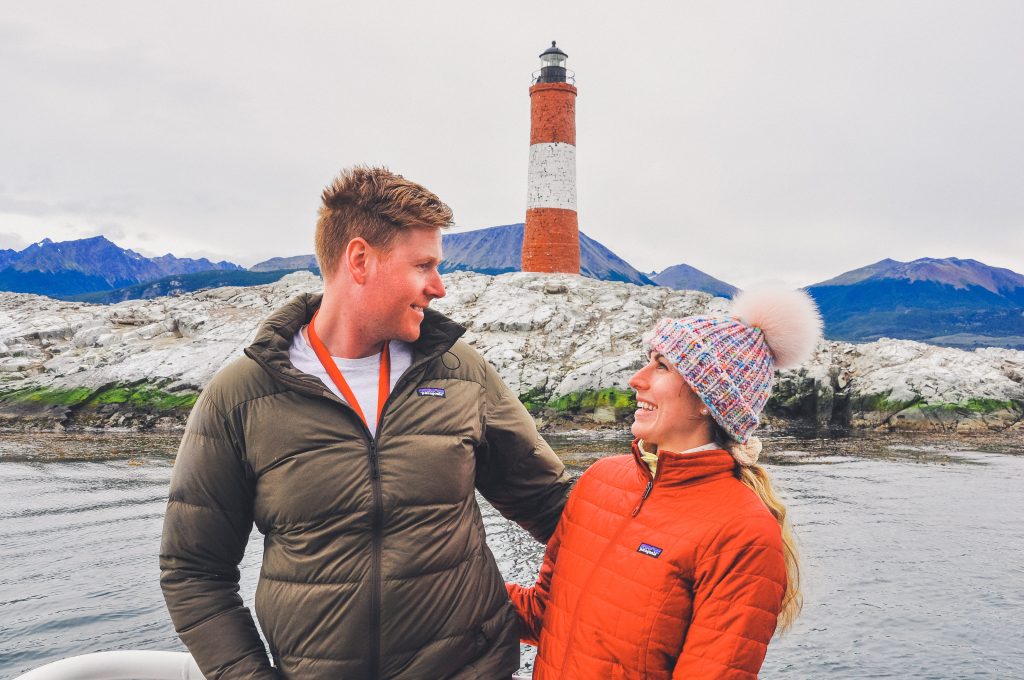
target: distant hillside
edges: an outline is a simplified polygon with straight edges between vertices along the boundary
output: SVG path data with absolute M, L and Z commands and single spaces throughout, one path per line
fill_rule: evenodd
M 123 249 L 102 236 L 59 242 L 46 239 L 31 245 L 21 251 L 5 250 L 0 252 L 0 290 L 30 293 L 59 297 L 120 288 L 169 276 L 214 270 L 219 271 L 242 270 L 238 265 L 224 261 L 213 263 L 207 259 L 178 258 L 170 254 L 154 258 L 147 258 L 129 249 Z
M 827 337 L 838 340 L 871 341 L 883 337 L 909 339 L 949 346 L 1001 346 L 1024 349 L 1024 276 L 1007 269 L 992 267 L 974 260 L 922 258 L 911 262 L 900 262 L 887 259 L 811 286 L 807 289 L 818 302 L 825 320 Z
M 1024 276 L 1008 269 L 989 266 L 975 260 L 950 257 L 942 259 L 923 258 L 909 262 L 903 262 L 887 259 L 846 273 L 816 285 L 822 286 L 850 285 L 869 280 L 889 279 L 911 281 L 926 281 L 953 286 L 958 289 L 977 287 L 999 295 L 1009 296 L 1024 306 Z
M 196 291 L 202 289 L 229 286 L 247 286 L 260 285 L 274 282 L 297 269 L 257 272 L 242 270 L 220 271 L 208 271 L 178 275 L 108 291 L 102 291 L 62 297 L 63 300 L 103 304 L 111 304 L 133 299 L 147 299 Z
M 260 272 L 281 270 L 285 269 L 290 270 L 308 270 L 318 274 L 320 273 L 317 261 L 314 254 L 288 257 L 275 257 L 256 264 L 249 268 L 249 271 L 256 272 Z
M 520 271 L 524 225 L 520 223 L 443 235 L 444 260 L 440 268 L 442 273 L 458 271 L 472 271 L 488 274 L 496 274 Z M 651 280 L 601 244 L 580 232 L 581 258 L 581 275 L 600 280 L 629 282 L 640 285 L 653 285 Z
M 736 287 L 713 277 L 687 264 L 679 264 L 667 268 L 659 273 L 651 273 L 650 277 L 657 285 L 670 287 L 676 290 L 697 290 L 707 292 L 717 296 L 729 298 L 733 297 L 738 291 Z
M 458 271 L 471 271 L 492 275 L 520 271 L 524 224 L 518 223 L 443 235 L 443 249 L 444 259 L 439 268 L 442 274 Z M 580 232 L 581 256 L 581 274 L 587 277 L 602 280 L 630 282 L 640 285 L 653 285 L 652 281 L 604 246 Z M 253 266 L 251 271 L 268 271 L 276 267 L 308 268 L 319 273 L 314 255 L 301 255 L 287 258 L 274 258 Z
M 524 225 L 521 223 L 480 229 L 461 233 L 443 235 L 443 251 L 444 257 L 440 269 L 443 274 L 457 271 L 472 271 L 491 275 L 521 271 L 521 256 Z

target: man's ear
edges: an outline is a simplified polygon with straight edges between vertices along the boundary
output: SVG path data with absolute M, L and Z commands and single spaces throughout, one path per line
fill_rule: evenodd
M 347 245 L 344 255 L 346 266 L 355 283 L 362 285 L 366 282 L 371 247 L 366 240 L 361 237 L 355 237 Z

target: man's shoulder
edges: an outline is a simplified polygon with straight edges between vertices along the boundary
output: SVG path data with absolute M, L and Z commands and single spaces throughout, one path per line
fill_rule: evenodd
M 431 374 L 442 373 L 447 377 L 452 379 L 463 380 L 485 384 L 488 363 L 479 352 L 460 338 L 450 348 L 432 361 Z M 428 377 L 439 377 L 435 375 Z
M 203 388 L 203 395 L 214 403 L 218 409 L 225 413 L 242 403 L 280 391 L 280 389 L 257 362 L 244 355 L 223 366 Z
M 479 370 L 483 370 L 486 365 L 486 361 L 482 355 L 473 347 L 463 340 L 459 338 L 447 352 L 457 357 L 471 369 Z

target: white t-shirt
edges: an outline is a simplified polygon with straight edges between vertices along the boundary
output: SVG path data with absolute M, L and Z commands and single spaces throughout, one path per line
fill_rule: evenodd
M 369 357 L 354 359 L 332 357 L 356 398 L 367 422 L 370 431 L 376 435 L 378 404 L 378 389 L 380 366 L 380 353 Z M 344 401 L 344 397 L 324 368 L 313 349 L 306 339 L 304 333 L 306 327 L 304 326 L 295 335 L 289 351 L 289 358 L 295 369 L 319 378 L 327 388 Z M 390 363 L 390 379 L 389 392 L 412 363 L 412 352 L 411 345 L 396 339 L 389 342 Z

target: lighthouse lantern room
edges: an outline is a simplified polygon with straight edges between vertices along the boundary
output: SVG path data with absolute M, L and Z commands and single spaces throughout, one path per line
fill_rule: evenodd
M 543 82 L 573 82 L 573 76 L 567 71 L 566 64 L 568 55 L 556 46 L 556 41 L 552 41 L 552 45 L 540 54 L 540 58 L 542 66 L 541 70 L 535 74 L 534 83 Z

